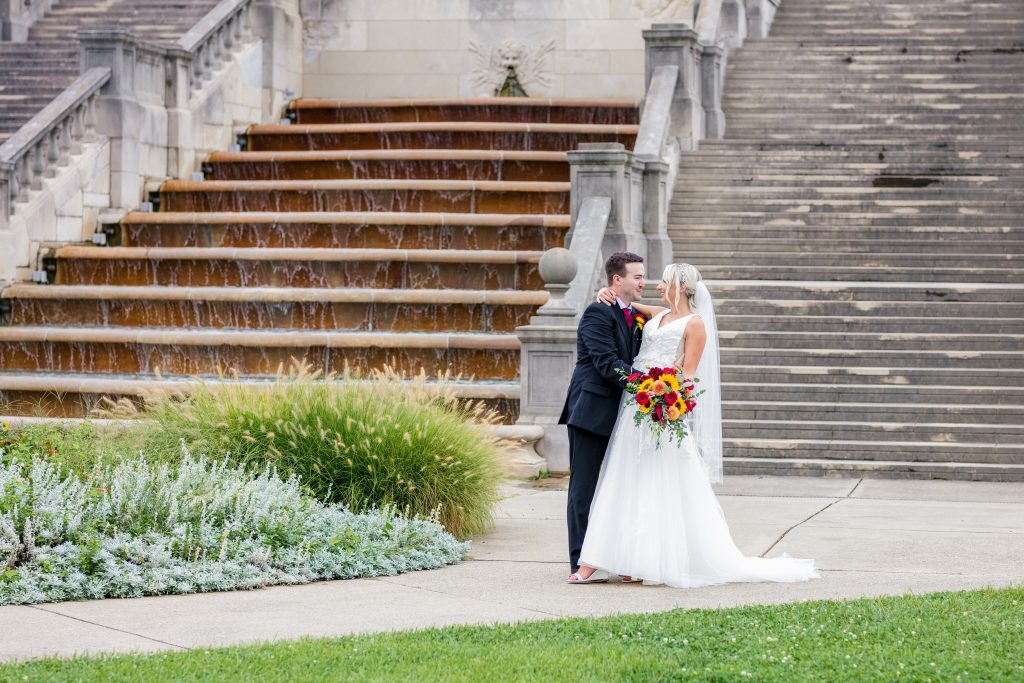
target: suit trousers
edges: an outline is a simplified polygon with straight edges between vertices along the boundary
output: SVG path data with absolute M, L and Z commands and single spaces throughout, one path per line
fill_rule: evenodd
M 587 529 L 590 507 L 593 500 L 604 456 L 610 439 L 610 435 L 601 435 L 569 425 L 568 432 L 570 467 L 570 477 L 568 491 L 567 516 L 570 566 L 573 573 L 579 569 L 578 563 Z

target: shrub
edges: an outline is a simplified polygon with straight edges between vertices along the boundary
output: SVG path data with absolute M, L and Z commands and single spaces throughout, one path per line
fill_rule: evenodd
M 432 519 L 401 517 L 393 507 L 356 514 L 341 506 L 321 503 L 305 495 L 294 476 L 283 480 L 268 466 L 257 475 L 226 462 L 195 459 L 186 451 L 178 464 L 153 464 L 138 456 L 82 474 L 71 472 L 63 474 L 59 465 L 39 458 L 25 462 L 0 456 L 0 605 L 86 598 L 121 597 L 262 587 L 271 584 L 304 583 L 315 580 L 392 574 L 415 569 L 433 568 L 459 561 L 467 549 Z
M 492 523 L 491 513 L 500 480 L 499 451 L 502 447 L 489 428 L 497 417 L 479 405 L 465 405 L 454 398 L 447 382 L 429 383 L 422 377 L 414 382 L 403 381 L 390 372 L 377 372 L 367 379 L 321 380 L 301 369 L 269 386 L 232 382 L 204 383 L 188 394 L 149 397 L 144 416 L 153 422 L 144 429 L 143 450 L 152 457 L 174 457 L 183 442 L 194 453 L 223 453 L 237 463 L 259 467 L 269 464 L 284 473 L 297 475 L 315 498 L 343 503 L 356 510 L 392 505 L 410 514 L 435 514 L 449 531 L 462 538 L 487 529 Z

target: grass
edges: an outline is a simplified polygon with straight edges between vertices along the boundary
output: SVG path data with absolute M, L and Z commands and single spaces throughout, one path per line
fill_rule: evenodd
M 333 639 L 316 639 L 251 646 L 139 656 L 108 656 L 71 660 L 45 660 L 0 667 L 0 680 L 208 681 L 487 681 L 510 680 L 569 681 L 924 681 L 1024 681 L 1024 587 L 841 601 L 823 601 L 717 610 L 680 610 L 657 614 L 557 620 L 490 627 L 461 627 Z
M 208 382 L 189 390 L 188 394 L 150 395 L 142 412 L 127 403 L 123 412 L 116 406 L 107 412 L 106 417 L 147 419 L 135 437 L 122 439 L 123 450 L 144 452 L 149 459 L 174 461 L 184 445 L 197 454 L 210 453 L 259 470 L 269 464 L 282 473 L 297 475 L 315 498 L 346 505 L 355 510 L 394 506 L 407 515 L 435 515 L 450 532 L 462 538 L 487 530 L 492 524 L 492 508 L 498 497 L 501 443 L 489 429 L 498 416 L 479 405 L 468 405 L 455 398 L 446 382 L 405 381 L 389 371 L 375 372 L 366 379 L 318 377 L 299 364 L 271 386 L 232 382 Z

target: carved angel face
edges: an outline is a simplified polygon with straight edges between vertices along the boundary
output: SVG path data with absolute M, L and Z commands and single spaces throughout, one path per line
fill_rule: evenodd
M 527 56 L 527 50 L 526 46 L 517 41 L 509 39 L 504 41 L 497 49 L 497 55 L 502 67 L 517 67 L 521 65 Z

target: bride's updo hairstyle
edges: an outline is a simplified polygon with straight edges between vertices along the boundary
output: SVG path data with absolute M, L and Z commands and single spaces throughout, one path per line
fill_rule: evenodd
M 667 266 L 663 272 L 662 279 L 667 285 L 666 293 L 675 290 L 675 307 L 679 306 L 681 290 L 685 289 L 687 302 L 691 310 L 695 309 L 696 286 L 703 278 L 695 266 L 685 263 L 675 263 Z

